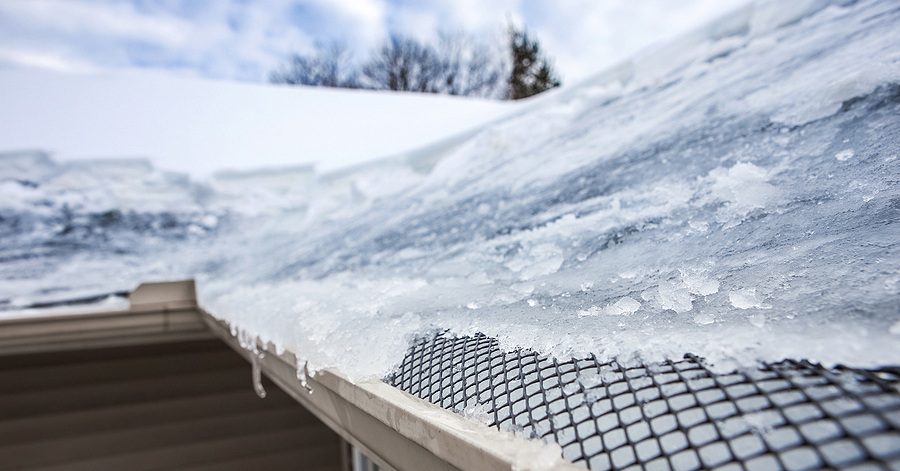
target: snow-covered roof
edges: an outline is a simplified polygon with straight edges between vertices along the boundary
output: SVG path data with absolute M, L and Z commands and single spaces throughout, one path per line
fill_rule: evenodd
M 34 155 L 16 157 L 35 179 L 6 178 L 0 185 L 2 217 L 16 223 L 3 229 L 0 299 L 17 308 L 45 295 L 123 288 L 143 279 L 197 276 L 202 304 L 235 327 L 294 352 L 313 369 L 334 365 L 353 377 L 383 375 L 401 359 L 414 335 L 445 328 L 456 334 L 483 333 L 498 339 L 501 348 L 525 347 L 560 358 L 589 353 L 623 362 L 678 357 L 690 351 L 704 356 L 719 368 L 790 357 L 863 366 L 900 363 L 898 220 L 900 129 L 897 89 L 900 78 L 900 13 L 887 2 L 864 1 L 852 3 L 799 2 L 789 9 L 777 2 L 757 3 L 662 50 L 653 50 L 579 85 L 543 96 L 509 118 L 486 125 L 473 134 L 343 172 L 323 175 L 302 169 L 223 175 L 201 183 L 134 163 L 59 163 Z
M 300 163 L 315 164 L 322 171 L 334 170 L 417 148 L 443 138 L 465 132 L 518 108 L 513 103 L 435 95 L 250 84 L 179 77 L 152 72 L 112 72 L 80 75 L 30 70 L 0 70 L 0 86 L 4 91 L 0 117 L 0 150 L 39 148 L 53 152 L 57 159 L 139 157 L 151 159 L 158 167 L 202 177 L 224 169 L 248 170 L 265 166 L 282 166 Z

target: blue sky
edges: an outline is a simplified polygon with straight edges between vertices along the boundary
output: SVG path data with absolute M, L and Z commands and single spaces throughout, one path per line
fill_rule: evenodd
M 157 0 L 107 1 L 75 0 L 5 0 L 0 3 L 0 67 L 49 69 L 67 72 L 88 72 L 115 69 L 160 69 L 175 74 L 254 82 L 266 80 L 268 73 L 293 51 L 310 51 L 316 41 L 341 40 L 360 56 L 376 46 L 388 33 L 397 32 L 429 40 L 438 30 L 464 31 L 496 38 L 508 20 L 525 25 L 538 35 L 566 81 L 576 81 L 651 44 L 690 29 L 742 4 L 744 0 L 568 0 L 548 1 L 526 0 L 221 0 L 217 1 Z

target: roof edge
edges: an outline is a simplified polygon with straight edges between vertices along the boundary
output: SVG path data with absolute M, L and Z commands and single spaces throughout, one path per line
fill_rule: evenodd
M 98 310 L 91 312 L 50 312 L 43 314 L 26 315 L 0 319 L 0 355 L 8 355 L 62 351 L 147 344 L 198 339 L 208 339 L 212 337 L 197 307 L 193 280 L 140 284 L 129 296 L 130 305 L 128 309 Z
M 212 332 L 258 368 L 269 378 L 349 442 L 362 450 L 382 467 L 398 469 L 557 470 L 578 470 L 585 469 L 564 459 L 558 446 L 497 430 L 439 407 L 376 379 L 353 382 L 336 370 L 325 369 L 305 378 L 306 387 L 301 384 L 297 358 L 291 351 L 277 353 L 274 345 L 257 341 L 258 354 L 244 348 L 227 323 L 202 310 L 204 319 Z
M 141 284 L 129 296 L 130 305 L 128 309 L 63 313 L 55 312 L 0 320 L 0 356 L 147 344 L 199 339 L 220 339 L 251 363 L 253 369 L 262 373 L 348 442 L 358 448 L 382 468 L 401 470 L 574 470 L 583 468 L 564 459 L 558 446 L 501 431 L 442 408 L 376 379 L 354 382 L 334 369 L 326 369 L 308 377 L 297 371 L 298 357 L 290 351 L 278 352 L 274 346 L 255 339 L 257 353 L 244 348 L 246 342 L 233 333 L 228 323 L 215 317 L 197 305 L 193 280 Z

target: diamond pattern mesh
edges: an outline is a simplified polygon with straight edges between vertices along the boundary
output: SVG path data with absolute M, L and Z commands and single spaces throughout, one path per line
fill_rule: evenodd
M 445 333 L 415 342 L 396 371 L 385 380 L 390 384 L 444 408 L 479 418 L 493 426 L 559 444 L 565 458 L 594 470 L 632 468 L 686 470 L 717 468 L 750 470 L 842 468 L 853 469 L 900 469 L 900 368 L 888 368 L 875 371 L 844 368 L 829 369 L 804 361 L 786 361 L 728 374 L 713 374 L 697 356 L 687 355 L 681 360 L 641 366 L 624 365 L 594 357 L 561 362 L 526 350 L 502 351 L 496 340 L 482 335 L 455 338 Z

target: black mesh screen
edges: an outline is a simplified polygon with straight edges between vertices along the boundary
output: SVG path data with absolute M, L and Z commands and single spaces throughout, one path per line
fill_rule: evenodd
M 593 357 L 562 362 L 527 350 L 501 351 L 496 340 L 485 336 L 458 337 L 442 334 L 416 342 L 387 383 L 445 408 L 478 417 L 499 428 L 558 443 L 567 460 L 584 463 L 592 470 L 628 468 L 688 470 L 706 468 L 735 469 L 816 469 L 826 467 L 861 469 L 900 469 L 900 369 L 863 370 L 846 368 L 829 369 L 804 361 L 787 361 L 726 374 L 712 373 L 697 356 L 687 355 L 682 360 L 639 366 L 625 366 Z

